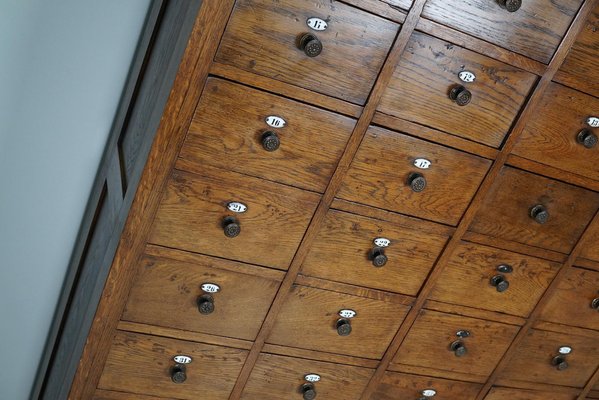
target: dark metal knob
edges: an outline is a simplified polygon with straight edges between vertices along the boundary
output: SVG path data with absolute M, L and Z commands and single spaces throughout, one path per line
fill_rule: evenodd
M 598 142 L 598 137 L 591 131 L 587 129 L 583 129 L 585 130 L 580 131 L 577 136 L 577 142 L 583 145 L 585 148 L 590 149 L 596 146 Z
M 317 394 L 313 383 L 306 383 L 301 386 L 300 390 L 303 396 L 303 400 L 311 400 L 315 399 Z
M 593 308 L 595 310 L 599 311 L 599 298 L 596 298 L 592 300 L 591 304 L 591 308 Z
M 210 314 L 215 311 L 213 310 L 215 309 L 214 300 L 213 296 L 212 296 L 208 294 L 205 294 L 198 297 L 197 302 L 198 309 L 201 314 L 206 315 Z
M 275 151 L 279 148 L 280 144 L 280 140 L 278 136 L 275 132 L 271 131 L 267 131 L 263 133 L 262 138 L 262 145 L 265 150 L 270 152 Z
M 530 217 L 534 219 L 537 223 L 542 224 L 546 223 L 547 222 L 549 218 L 549 214 L 546 208 L 542 205 L 536 205 L 530 209 Z
M 490 284 L 496 288 L 497 292 L 502 292 L 506 291 L 509 287 L 509 283 L 506 279 L 504 275 L 499 274 L 494 276 L 490 279 Z
M 413 192 L 421 192 L 426 188 L 427 184 L 425 177 L 421 174 L 416 172 L 412 172 L 408 177 L 407 183 L 409 185 Z
M 299 42 L 299 48 L 304 51 L 305 54 L 309 57 L 315 57 L 322 53 L 323 46 L 319 39 L 314 35 L 310 33 L 305 33 L 300 37 Z
M 449 96 L 451 100 L 455 102 L 460 106 L 465 106 L 471 102 L 472 96 L 471 92 L 463 86 L 459 85 L 451 89 Z
M 350 319 L 342 318 L 337 321 L 336 326 L 337 332 L 339 336 L 349 336 L 352 330 Z
M 464 344 L 461 340 L 458 340 L 453 342 L 450 346 L 450 350 L 453 351 L 456 357 L 461 357 L 467 354 L 467 349 Z
M 375 267 L 381 267 L 385 265 L 388 259 L 386 255 L 384 253 L 384 249 L 379 247 L 375 247 L 371 252 L 371 258 L 372 262 Z
M 181 364 L 177 364 L 171 368 L 171 379 L 174 383 L 179 384 L 185 382 L 187 378 L 186 375 L 186 367 Z
M 566 369 L 570 366 L 566 360 L 565 356 L 561 355 L 558 355 L 552 359 L 552 365 L 556 366 L 559 371 L 561 371 Z
M 233 217 L 225 217 L 223 221 L 223 225 L 224 233 L 226 237 L 233 238 L 239 235 L 241 230 L 240 225 L 237 219 Z
M 508 12 L 514 12 L 520 9 L 520 8 L 522 4 L 522 0 L 500 0 L 500 4 L 504 6 Z

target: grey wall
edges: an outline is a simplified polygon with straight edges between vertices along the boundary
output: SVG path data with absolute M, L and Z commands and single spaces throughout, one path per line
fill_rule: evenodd
M 28 397 L 57 301 L 77 232 L 146 14 L 151 0 L 0 0 L 0 399 L 19 400 Z

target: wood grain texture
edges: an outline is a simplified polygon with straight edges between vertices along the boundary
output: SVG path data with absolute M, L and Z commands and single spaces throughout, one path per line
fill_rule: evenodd
M 101 389 L 193 400 L 205 397 L 213 399 L 227 399 L 247 355 L 247 351 L 229 348 L 123 332 L 118 332 L 111 348 L 98 388 Z M 170 370 L 175 364 L 173 359 L 174 355 L 186 355 L 192 357 L 192 362 L 187 365 L 187 378 L 185 382 L 177 384 L 171 381 Z
M 338 2 L 326 0 L 279 0 L 274 8 L 271 0 L 242 0 L 237 2 L 215 60 L 221 63 L 235 66 L 260 75 L 266 76 L 358 104 L 365 103 L 399 28 L 397 24 Z M 307 56 L 297 46 L 298 36 L 311 30 L 306 25 L 306 19 L 316 17 L 329 21 L 326 31 L 312 32 L 322 41 L 323 49 L 319 56 L 312 58 Z
M 430 299 L 425 302 L 424 308 L 428 310 L 441 312 L 448 314 L 459 315 L 491 321 L 497 322 L 510 325 L 523 326 L 527 321 L 524 317 L 519 317 L 503 313 L 485 310 L 480 308 L 477 308 L 431 300 Z
M 391 372 L 386 372 L 383 377 L 380 384 L 372 398 L 378 400 L 417 399 L 422 395 L 422 391 L 426 389 L 432 389 L 436 391 L 438 399 L 448 399 L 473 400 L 480 388 L 479 384 L 454 381 L 444 379 L 434 378 Z
M 599 246 L 595 245 L 599 242 L 599 224 L 590 225 L 588 234 L 589 238 L 587 245 L 583 246 L 581 251 L 580 256 L 591 260 L 599 263 Z M 599 264 L 592 264 L 591 268 L 599 271 Z
M 430 299 L 472 307 L 524 317 L 528 316 L 555 276 L 561 265 L 543 260 L 490 247 L 463 242 L 454 252 L 445 271 L 443 279 L 438 280 L 431 294 Z M 513 272 L 502 274 L 509 283 L 509 288 L 503 292 L 498 292 L 495 287 L 491 285 L 490 280 L 493 276 L 498 275 L 497 266 L 507 264 L 513 268 Z
M 240 399 L 247 400 L 273 400 L 297 398 L 301 398 L 300 387 L 306 382 L 304 378 L 307 374 L 319 374 L 322 379 L 314 384 L 317 398 L 334 398 L 348 400 L 357 400 L 372 374 L 374 370 L 363 368 L 280 356 L 261 353 Z
M 373 369 L 377 367 L 379 361 L 375 360 L 330 353 L 325 353 L 320 351 L 310 350 L 283 346 L 271 344 L 265 344 L 263 348 L 263 353 L 275 354 L 284 356 L 316 361 L 322 361 L 330 363 L 341 364 L 348 366 L 355 366 Z
M 93 396 L 93 400 L 162 400 L 165 398 L 154 397 L 156 396 L 137 395 L 129 393 L 110 391 L 98 389 Z
M 153 229 L 148 239 L 150 243 L 282 269 L 287 269 L 309 223 L 319 198 L 316 194 L 223 170 L 210 170 L 206 167 L 198 167 L 196 171 L 202 176 L 181 171 L 174 171 L 155 219 Z M 234 216 L 238 219 L 242 232 L 236 238 L 228 238 L 223 234 L 222 221 L 226 216 Z M 225 207 L 232 201 L 242 202 L 248 207 L 244 214 L 234 214 Z M 192 169 L 197 165 L 186 165 L 180 163 L 181 168 Z
M 202 97 L 196 111 L 180 157 L 197 165 L 198 169 L 208 165 L 241 173 L 309 190 L 320 192 L 324 191 L 355 124 L 355 120 L 229 82 L 209 77 Z M 266 151 L 262 145 L 262 135 L 267 131 L 275 132 L 281 143 L 276 151 Z M 271 115 L 281 117 L 288 123 L 282 128 L 270 128 L 264 120 Z
M 398 133 L 371 126 L 336 196 L 340 198 L 451 225 L 456 225 L 467 207 L 485 175 L 491 161 L 433 144 Z M 427 181 L 427 185 L 423 192 L 413 192 L 407 182 L 409 175 L 415 172 L 421 173 Z M 429 169 L 421 170 L 412 165 L 416 158 L 426 158 L 432 163 Z M 461 190 L 455 190 L 458 184 Z
M 338 211 L 330 210 L 318 235 L 303 264 L 301 273 L 305 275 L 398 293 L 415 296 L 418 292 L 438 256 L 443 249 L 447 240 L 447 236 L 420 233 L 418 230 L 404 229 L 388 222 L 358 216 Z M 382 267 L 375 267 L 372 263 L 371 252 L 374 247 L 373 239 L 383 237 L 391 240 L 391 244 L 383 250 L 389 261 Z
M 514 121 L 537 78 L 530 73 L 422 33 L 415 32 L 412 36 L 405 52 L 381 101 L 378 111 L 440 130 L 467 139 L 493 147 L 499 147 Z M 454 86 L 463 85 L 472 93 L 472 101 L 466 106 L 459 106 L 449 98 L 449 93 Z M 463 83 L 458 76 L 461 71 L 470 71 L 476 75 L 476 80 L 471 83 Z
M 578 258 L 576 261 L 576 265 L 582 267 L 593 270 L 598 271 L 599 271 L 599 262 L 583 258 Z
M 546 392 L 527 390 L 498 387 L 494 387 L 485 398 L 485 400 L 545 400 L 549 399 L 554 400 L 573 400 L 577 398 L 576 394 L 570 393 L 557 393 L 554 391 Z
M 343 2 L 353 6 L 399 23 L 404 23 L 406 16 L 405 11 L 409 10 L 412 4 L 412 0 L 343 0 Z
M 512 168 L 505 167 L 495 181 L 494 185 L 469 229 L 476 232 L 534 246 L 567 253 L 571 251 L 599 207 L 599 194 Z M 545 206 L 550 216 L 546 224 L 539 224 L 530 217 L 530 208 L 539 204 Z
M 499 2 L 482 0 L 465 1 L 457 0 L 429 0 L 423 12 L 423 17 L 443 24 L 539 61 L 545 63 L 549 62 L 559 44 L 582 3 L 582 0 L 565 0 L 558 3 L 541 0 L 533 0 L 523 1 L 520 9 L 514 13 L 510 13 L 500 6 Z

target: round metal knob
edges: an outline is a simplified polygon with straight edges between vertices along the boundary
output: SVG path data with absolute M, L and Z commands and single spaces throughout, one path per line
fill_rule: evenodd
M 300 390 L 303 396 L 303 400 L 311 400 L 315 399 L 317 394 L 313 383 L 306 383 L 302 385 Z
M 344 318 L 337 320 L 336 326 L 337 332 L 339 336 L 347 336 L 351 334 L 352 329 L 350 320 L 345 318 Z
M 552 365 L 556 366 L 559 371 L 566 370 L 569 366 L 568 362 L 567 362 L 565 357 L 561 355 L 558 355 L 552 359 Z
M 421 174 L 416 172 L 412 172 L 408 177 L 408 178 L 407 182 L 413 192 L 421 192 L 426 188 L 427 184 L 425 177 Z
M 506 291 L 509 287 L 509 283 L 506 279 L 505 276 L 499 274 L 492 277 L 490 281 L 491 285 L 495 287 L 497 291 L 501 293 L 502 292 Z
M 384 249 L 379 247 L 375 247 L 371 252 L 371 259 L 374 266 L 378 268 L 378 267 L 382 267 L 386 264 L 388 259 L 386 255 L 384 253 Z
M 549 214 L 546 208 L 542 205 L 536 205 L 530 209 L 530 217 L 534 219 L 537 223 L 542 224 L 546 223 L 547 222 L 549 218 Z
M 275 151 L 279 148 L 280 144 L 280 140 L 278 136 L 275 132 L 271 131 L 267 131 L 263 133 L 262 138 L 262 145 L 264 149 L 265 150 L 269 152 Z
M 599 311 L 599 298 L 596 298 L 592 300 L 591 304 L 591 308 L 593 308 L 595 310 Z
M 587 129 L 583 129 L 585 130 L 580 131 L 577 136 L 577 142 L 583 145 L 585 148 L 590 149 L 596 146 L 598 141 L 598 137 L 591 131 Z
M 199 297 L 198 296 L 197 303 L 198 309 L 201 314 L 206 315 L 213 313 L 215 308 L 214 302 L 214 298 L 209 294 L 205 294 Z
M 180 364 L 177 364 L 171 368 L 171 379 L 174 383 L 179 384 L 185 382 L 187 378 L 186 375 L 186 370 L 185 366 Z
M 461 357 L 465 355 L 466 355 L 467 351 L 466 347 L 462 341 L 458 340 L 458 341 L 453 342 L 450 346 L 451 351 L 453 351 L 456 357 Z
M 314 35 L 309 33 L 305 33 L 300 37 L 299 42 L 299 48 L 304 51 L 305 54 L 309 57 L 315 57 L 322 53 L 323 46 L 319 39 Z
M 520 9 L 520 8 L 522 4 L 522 0 L 500 0 L 500 3 L 505 7 L 508 12 L 515 12 Z
M 465 106 L 471 102 L 472 96 L 471 92 L 463 86 L 459 85 L 453 88 L 452 88 L 449 95 L 450 99 L 460 106 Z
M 223 227 L 224 233 L 226 237 L 233 238 L 239 235 L 241 230 L 240 225 L 237 219 L 233 217 L 226 217 L 223 221 Z

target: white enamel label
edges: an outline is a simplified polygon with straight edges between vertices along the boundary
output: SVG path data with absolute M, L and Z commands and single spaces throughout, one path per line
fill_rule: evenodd
M 316 17 L 312 17 L 312 18 L 307 19 L 306 24 L 312 29 L 316 31 L 323 31 L 327 29 L 328 25 L 326 21 Z
M 375 238 L 374 241 L 375 246 L 380 247 L 387 247 L 389 246 L 391 242 L 389 239 L 380 237 L 381 238 Z
M 469 71 L 463 71 L 459 73 L 459 78 L 464 82 L 470 83 L 475 81 L 476 77 L 474 73 Z
M 247 210 L 247 206 L 245 204 L 238 202 L 231 202 L 227 204 L 227 208 L 231 211 L 237 213 L 243 213 Z
M 320 375 L 316 374 L 308 374 L 304 377 L 306 381 L 311 382 L 316 382 L 320 381 L 321 378 Z
M 282 118 L 277 116 L 270 116 L 266 117 L 265 121 L 270 127 L 277 128 L 282 128 L 286 125 L 286 121 Z
M 426 397 L 432 397 L 436 395 L 436 390 L 432 389 L 427 389 L 422 391 L 422 395 Z
M 173 358 L 176 363 L 181 364 L 188 364 L 192 362 L 192 358 L 190 356 L 182 355 L 178 355 Z
M 566 355 L 571 353 L 572 352 L 572 348 L 568 346 L 563 346 L 559 348 L 559 353 L 563 355 Z
M 589 117 L 587 120 L 587 124 L 592 127 L 595 128 L 599 127 L 599 118 L 597 117 Z
M 204 292 L 209 293 L 216 293 L 220 291 L 220 286 L 217 285 L 212 283 L 205 283 L 201 285 L 201 288 Z
M 345 309 L 338 312 L 339 316 L 340 316 L 343 318 L 352 318 L 356 316 L 356 312 L 353 310 L 349 309 Z
M 419 168 L 420 169 L 426 169 L 430 168 L 432 162 L 427 159 L 421 158 L 417 158 L 419 159 L 415 159 L 413 163 L 415 167 Z

